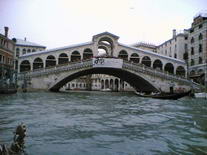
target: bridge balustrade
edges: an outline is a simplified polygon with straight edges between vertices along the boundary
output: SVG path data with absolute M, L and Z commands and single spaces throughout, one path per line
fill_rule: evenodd
M 93 66 L 92 61 L 92 59 L 88 59 L 86 60 L 71 62 L 67 63 L 58 65 L 54 67 L 51 67 L 43 68 L 27 72 L 23 72 L 19 73 L 18 78 L 20 80 L 24 80 L 22 79 L 28 78 L 42 76 L 51 74 L 58 73 L 65 71 L 74 70 L 78 69 L 91 67 Z M 153 68 L 143 65 L 144 64 L 130 62 L 126 60 L 123 61 L 123 68 L 131 70 L 137 72 L 153 76 L 153 77 L 157 77 L 173 81 L 178 81 L 184 83 L 189 83 L 189 81 L 185 78 L 177 76 L 176 75 L 167 73 L 161 70 L 156 70 Z
M 189 81 L 185 78 L 178 76 L 177 76 L 173 74 L 169 74 L 165 72 L 160 70 L 156 70 L 150 67 L 148 67 L 142 64 L 133 63 L 126 61 L 124 61 L 123 68 L 129 69 L 132 70 L 136 72 L 138 72 L 150 75 L 155 77 L 155 76 L 160 78 L 169 80 L 173 81 L 177 81 L 185 83 L 189 83 Z
M 52 73 L 54 74 L 55 73 L 63 72 L 63 71 L 79 69 L 81 68 L 92 67 L 92 60 L 88 60 L 86 61 L 79 61 L 78 63 L 76 62 L 69 63 L 63 64 L 53 67 L 40 69 L 32 71 L 27 72 L 23 72 L 19 73 L 18 78 L 20 80 L 24 79 L 25 78 L 31 77 L 35 77 L 39 76 L 48 75 Z

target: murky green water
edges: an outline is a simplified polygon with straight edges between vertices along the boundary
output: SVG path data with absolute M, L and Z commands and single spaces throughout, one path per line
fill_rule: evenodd
M 22 122 L 26 123 L 28 129 L 26 141 L 26 152 L 30 155 L 122 155 L 175 154 L 202 154 L 207 153 L 207 100 L 198 100 L 185 98 L 175 101 L 140 98 L 132 94 L 116 93 L 90 92 L 60 93 L 36 92 L 34 93 L 18 93 L 14 95 L 0 96 L 0 143 L 4 143 L 9 144 L 12 140 L 14 130 L 17 125 Z

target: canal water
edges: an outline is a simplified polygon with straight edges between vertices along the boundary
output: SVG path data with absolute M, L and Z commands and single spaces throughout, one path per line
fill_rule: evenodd
M 185 98 L 175 101 L 144 98 L 138 97 L 132 93 L 89 92 L 52 93 L 50 92 L 34 92 L 30 93 L 19 93 L 12 95 L 0 95 L 0 143 L 4 143 L 8 144 L 12 141 L 14 128 L 22 122 L 27 125 L 26 152 L 29 155 L 126 155 L 183 154 L 203 154 L 207 153 L 207 100 L 200 100 Z

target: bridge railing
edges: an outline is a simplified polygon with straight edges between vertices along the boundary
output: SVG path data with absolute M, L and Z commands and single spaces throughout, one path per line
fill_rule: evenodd
M 52 73 L 57 73 L 68 70 L 80 69 L 81 68 L 92 67 L 92 59 L 88 59 L 88 60 L 72 62 L 67 63 L 58 65 L 54 67 L 50 67 L 39 69 L 34 70 L 29 72 L 23 72 L 19 73 L 18 78 L 19 79 L 21 80 L 22 79 L 46 75 L 48 75 Z M 175 74 L 170 74 L 160 70 L 157 70 L 139 63 L 135 63 L 124 60 L 123 67 L 124 68 L 129 69 L 136 72 L 139 72 L 164 79 L 175 81 L 184 82 L 184 83 L 189 82 L 186 78 L 174 75 Z
M 63 64 L 49 68 L 44 68 L 31 71 L 27 72 L 22 72 L 18 74 L 18 79 L 20 80 L 27 79 L 32 77 L 36 77 L 46 75 L 48 75 L 52 73 L 55 74 L 53 73 L 58 73 L 69 70 L 79 69 L 88 67 L 92 67 L 92 61 L 91 59 L 89 60 L 81 61 Z
M 123 68 L 129 69 L 134 71 L 137 72 L 138 72 L 150 75 L 156 77 L 157 77 L 168 80 L 180 82 L 187 83 L 189 83 L 189 79 L 188 81 L 187 78 L 178 76 L 176 75 L 167 73 L 163 71 L 154 69 L 150 67 L 148 67 L 142 64 L 129 62 L 130 61 L 124 61 Z

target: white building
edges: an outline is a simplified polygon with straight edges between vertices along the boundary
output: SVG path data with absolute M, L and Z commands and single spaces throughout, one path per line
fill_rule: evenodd
M 157 46 L 156 53 L 175 58 L 182 60 L 185 60 L 189 67 L 188 70 L 190 79 L 191 78 L 196 82 L 204 84 L 204 79 L 206 79 L 206 84 L 207 82 L 207 64 L 206 66 L 207 60 L 207 13 L 198 13 L 194 18 L 190 28 L 178 33 L 177 34 L 175 29 L 173 32 L 172 38 Z
M 18 58 L 23 55 L 33 52 L 42 51 L 46 49 L 46 46 L 40 45 L 39 44 L 27 41 L 25 37 L 24 40 L 15 38 L 11 39 L 15 42 L 15 55 L 14 53 L 15 61 L 15 69 L 18 69 Z

